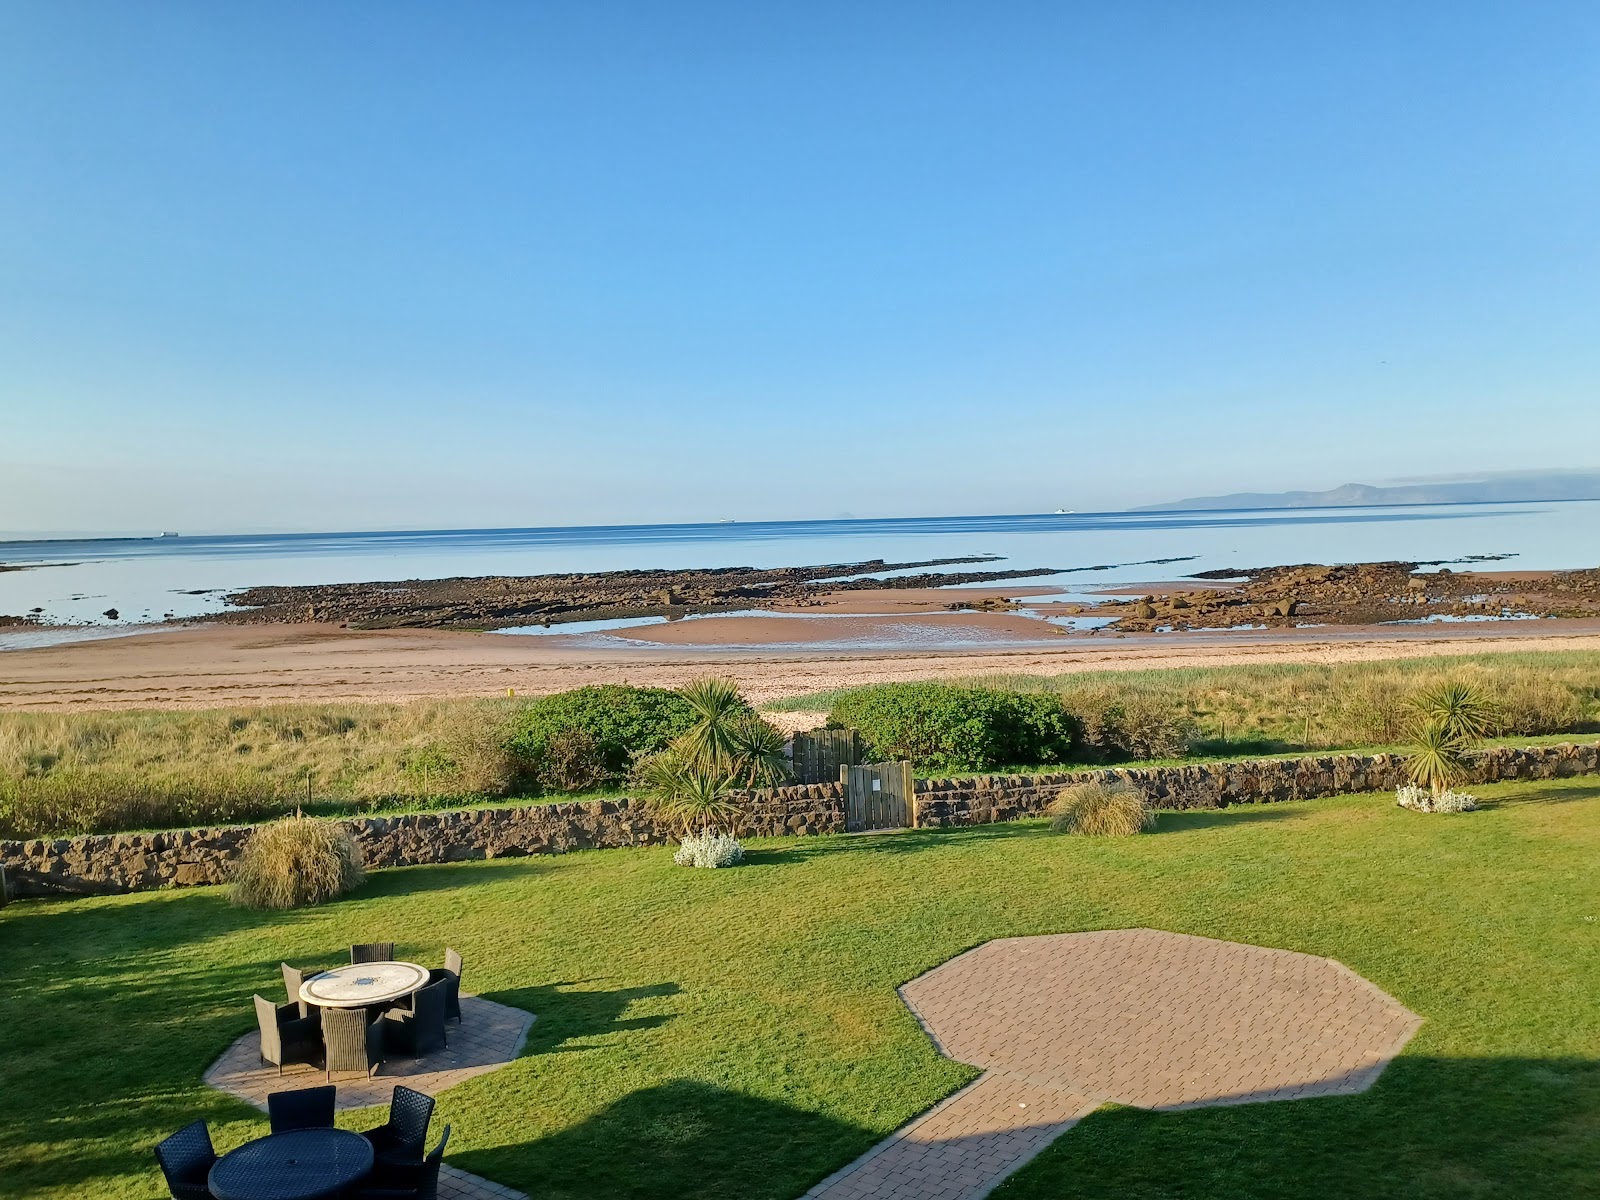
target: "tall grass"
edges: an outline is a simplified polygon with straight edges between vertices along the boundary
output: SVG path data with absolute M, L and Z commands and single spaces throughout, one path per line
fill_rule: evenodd
M 0 713 L 0 837 L 26 837 L 252 820 L 301 808 L 332 813 L 399 807 L 427 807 L 507 794 L 517 785 L 519 764 L 505 748 L 505 725 L 513 706 L 503 701 L 440 701 L 398 705 L 303 705 L 194 711 L 137 711 L 70 714 Z
M 1165 757 L 1161 747 L 1182 741 L 1184 723 L 1192 721 L 1195 748 L 1326 749 L 1399 744 L 1408 738 L 1416 721 L 1412 699 L 1420 690 L 1453 681 L 1475 685 L 1495 701 L 1496 715 L 1491 737 L 1600 730 L 1600 652 L 1544 652 L 1393 660 L 1343 664 L 1281 664 L 1056 675 L 996 675 L 949 681 L 1011 690 L 1055 692 L 1088 729 L 1112 714 L 1130 753 L 1140 757 Z M 842 692 L 828 692 L 773 703 L 772 710 L 829 711 Z
M 365 874 L 358 845 L 348 829 L 338 822 L 300 816 L 292 816 L 261 826 L 252 833 L 231 875 L 234 903 L 254 909 L 288 909 L 323 903 L 347 893 L 363 881 Z

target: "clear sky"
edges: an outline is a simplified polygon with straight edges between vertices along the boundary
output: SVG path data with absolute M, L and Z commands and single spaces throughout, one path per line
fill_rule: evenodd
M 1108 508 L 1199 493 L 1325 486 L 1477 471 L 1600 466 L 1600 4 L 1570 3 L 973 2 L 619 3 L 131 3 L 7 0 L 0 4 L 0 530 L 192 530 L 482 526 Z

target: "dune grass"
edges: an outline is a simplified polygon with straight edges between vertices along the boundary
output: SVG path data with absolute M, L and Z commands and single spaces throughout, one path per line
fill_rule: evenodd
M 340 961 L 349 942 L 395 938 L 404 958 L 437 963 L 448 944 L 465 954 L 467 988 L 539 1014 L 522 1058 L 443 1094 L 434 1122 L 453 1124 L 450 1162 L 543 1198 L 789 1200 L 975 1074 L 938 1056 L 896 996 L 896 986 L 990 937 L 1142 925 L 1333 956 L 1425 1017 L 1421 1031 L 1370 1092 L 1356 1096 L 1162 1115 L 1115 1108 L 1091 1116 L 1005 1186 L 1006 1200 L 1058 1197 L 1570 1197 L 1596 1194 L 1600 1123 L 1600 779 L 1483 787 L 1484 811 L 1446 818 L 1406 812 L 1381 795 L 1159 816 L 1156 832 L 1132 839 L 1056 838 L 1041 821 L 958 830 L 751 842 L 748 864 L 726 871 L 681 871 L 665 847 L 379 871 L 346 900 L 294 913 L 239 910 L 216 888 L 61 902 L 21 902 L 0 911 L 0 1089 L 0 1174 L 6 1193 L 62 1200 L 160 1197 L 150 1145 L 191 1118 L 207 1117 L 222 1149 L 266 1132 L 263 1115 L 200 1085 L 201 1073 L 233 1038 L 253 1028 L 250 993 L 276 994 L 280 959 L 307 967 Z M 349 1128 L 377 1123 L 371 1112 L 340 1117 Z
M 507 746 L 506 726 L 524 700 L 438 700 L 404 704 L 307 704 L 195 711 L 142 710 L 64 714 L 0 713 L 0 837 L 53 836 L 250 821 L 304 809 L 322 815 L 426 809 L 530 799 L 525 763 Z M 1197 726 L 1192 758 L 1213 758 L 1389 746 L 1404 740 L 1410 696 L 1443 677 L 1478 681 L 1507 715 L 1497 732 L 1509 737 L 1600 731 L 1600 652 L 1537 653 L 1436 658 L 1327 666 L 1301 664 L 1040 676 L 989 676 L 964 682 L 1017 690 L 1058 692 L 1088 730 L 1116 727 L 1115 745 L 1164 747 L 1177 726 Z M 767 707 L 827 711 L 840 693 L 816 693 Z
M 1476 682 L 1499 704 L 1505 718 L 1495 731 L 1511 735 L 1600 730 L 1600 652 L 1573 651 L 1449 656 L 1335 664 L 1275 664 L 1041 675 L 992 675 L 948 679 L 940 682 L 1061 694 L 1068 709 L 1095 712 L 1119 704 L 1136 713 L 1189 715 L 1198 725 L 1201 743 L 1319 750 L 1389 744 L 1402 740 L 1411 714 L 1408 702 L 1417 691 L 1445 679 Z M 768 711 L 829 712 L 839 697 L 858 688 L 812 693 L 765 704 Z

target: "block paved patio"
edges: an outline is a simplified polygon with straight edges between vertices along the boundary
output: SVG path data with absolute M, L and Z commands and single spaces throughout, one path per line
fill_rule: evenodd
M 1416 1031 L 1421 1018 L 1333 959 L 1147 929 L 996 939 L 957 957 L 903 986 L 899 993 L 943 1055 L 986 1070 L 978 1079 L 806 1193 L 806 1200 L 979 1200 L 1097 1106 L 1106 1102 L 1163 1110 L 1348 1094 L 1366 1090 Z
M 370 1079 L 357 1074 L 335 1076 L 337 1109 L 347 1110 L 387 1104 L 397 1083 L 433 1095 L 467 1080 L 502 1067 L 518 1057 L 536 1017 L 531 1013 L 463 993 L 461 997 L 462 1021 L 448 1025 L 448 1047 L 419 1059 L 396 1057 L 384 1061 Z M 303 1063 L 285 1067 L 281 1076 L 277 1067 L 260 1063 L 259 1034 L 253 1031 L 234 1042 L 203 1076 L 207 1084 L 265 1111 L 269 1092 L 324 1084 L 326 1077 L 320 1068 Z M 441 1169 L 439 1192 L 442 1200 L 526 1200 L 524 1194 L 444 1164 Z

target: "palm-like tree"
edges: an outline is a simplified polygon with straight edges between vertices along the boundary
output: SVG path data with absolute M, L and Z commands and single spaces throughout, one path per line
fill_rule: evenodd
M 790 763 L 784 754 L 786 738 L 780 730 L 754 712 L 748 712 L 732 721 L 729 732 L 734 751 L 732 775 L 735 781 L 745 787 L 772 787 L 784 783 L 791 775 Z
M 695 716 L 695 724 L 680 737 L 678 744 L 686 760 L 721 774 L 730 774 L 738 749 L 733 730 L 736 721 L 750 710 L 734 682 L 721 678 L 707 678 L 690 683 L 679 691 Z
M 1426 689 L 1417 695 L 1413 704 L 1423 723 L 1439 723 L 1448 735 L 1467 746 L 1491 734 L 1499 724 L 1500 714 L 1497 706 L 1481 689 L 1470 683 L 1458 681 L 1446 681 Z
M 739 809 L 729 798 L 730 780 L 687 759 L 677 747 L 668 747 L 639 761 L 634 768 L 634 782 L 643 800 L 669 819 L 680 824 L 685 832 L 722 826 L 737 816 Z
M 784 781 L 790 773 L 783 752 L 785 735 L 753 711 L 731 680 L 709 677 L 687 685 L 680 692 L 696 716 L 696 723 L 674 743 L 683 761 L 736 787 L 773 786 Z
M 1415 785 L 1428 787 L 1436 797 L 1467 775 L 1467 746 L 1443 720 L 1432 720 L 1424 723 L 1415 734 L 1412 752 L 1405 762 L 1408 774 Z

